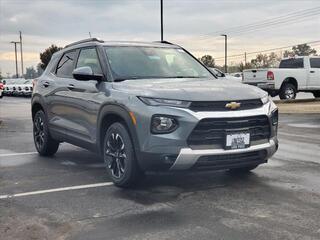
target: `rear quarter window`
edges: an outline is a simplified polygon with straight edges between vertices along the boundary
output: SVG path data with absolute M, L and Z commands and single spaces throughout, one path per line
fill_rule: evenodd
M 291 58 L 293 59 L 288 59 L 282 60 L 279 66 L 279 68 L 304 68 L 303 59 L 304 58 Z
M 320 68 L 320 58 L 311 58 L 310 60 L 310 64 L 311 68 Z

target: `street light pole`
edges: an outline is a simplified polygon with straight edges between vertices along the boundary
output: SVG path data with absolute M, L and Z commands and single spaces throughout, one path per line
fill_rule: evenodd
M 20 37 L 20 45 L 21 59 L 21 70 L 22 78 L 24 75 L 23 60 L 23 56 L 22 43 L 22 35 L 21 31 L 19 31 Z
M 163 42 L 163 0 L 160 0 L 160 8 L 161 22 L 161 42 Z
M 15 57 L 16 71 L 16 78 L 20 77 L 18 75 L 18 70 L 17 55 L 17 44 L 21 42 L 12 41 L 9 43 L 13 43 L 15 48 Z
M 227 73 L 227 35 L 226 34 L 222 34 L 220 35 L 225 37 L 225 73 Z

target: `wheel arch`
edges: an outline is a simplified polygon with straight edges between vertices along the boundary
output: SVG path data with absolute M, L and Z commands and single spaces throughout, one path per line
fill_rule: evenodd
M 288 83 L 289 83 L 295 86 L 295 87 L 298 92 L 298 84 L 297 80 L 293 77 L 287 77 L 282 83 L 280 90 L 281 89 L 282 89 L 285 84 Z
M 33 96 L 32 101 L 31 108 L 32 116 L 32 120 L 34 117 L 36 112 L 40 110 L 44 111 L 45 115 L 46 115 L 45 107 L 44 106 L 43 102 L 39 96 Z
M 136 154 L 139 150 L 139 145 L 138 138 L 135 125 L 134 124 L 130 115 L 130 111 L 125 107 L 120 105 L 114 104 L 109 104 L 102 106 L 99 112 L 97 124 L 97 145 L 98 151 L 101 155 L 103 151 L 103 141 L 104 135 L 108 127 L 112 124 L 116 122 L 120 122 L 124 124 L 127 129 L 132 140 L 132 143 L 134 147 Z

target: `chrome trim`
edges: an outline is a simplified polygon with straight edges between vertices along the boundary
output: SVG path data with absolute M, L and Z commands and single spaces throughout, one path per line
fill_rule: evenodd
M 270 110 L 269 112 L 270 104 L 271 104 L 269 100 L 269 102 L 263 105 L 262 107 L 254 109 L 244 110 L 239 110 L 219 111 L 207 111 L 195 112 L 189 109 L 185 109 L 179 108 L 179 110 L 183 110 L 183 111 L 187 112 L 199 120 L 206 118 L 226 118 L 231 117 L 229 118 L 246 117 L 264 115 L 270 116 Z
M 214 155 L 220 155 L 244 153 L 255 151 L 263 150 L 267 150 L 267 158 L 271 157 L 276 151 L 277 147 L 276 144 L 276 140 L 272 139 L 269 139 L 271 140 L 267 143 L 262 144 L 249 147 L 250 148 L 232 150 L 216 149 L 194 150 L 190 148 L 182 148 L 176 160 L 172 166 L 171 166 L 170 170 L 185 170 L 191 168 L 197 161 L 201 156 Z

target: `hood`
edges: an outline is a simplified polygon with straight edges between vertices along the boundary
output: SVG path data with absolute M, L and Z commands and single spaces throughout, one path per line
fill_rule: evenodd
M 113 89 L 139 96 L 170 99 L 192 101 L 224 101 L 237 100 L 256 99 L 261 98 L 267 94 L 266 92 L 256 87 L 222 79 L 201 79 L 190 78 L 186 79 L 151 79 L 129 80 L 113 83 Z

